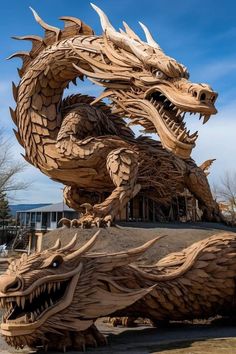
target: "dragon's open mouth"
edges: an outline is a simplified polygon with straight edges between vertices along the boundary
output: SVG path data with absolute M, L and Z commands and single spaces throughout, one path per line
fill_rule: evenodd
M 64 296 L 67 288 L 69 284 L 70 280 L 65 280 L 67 281 L 62 281 L 45 283 L 41 285 L 36 288 L 28 295 L 24 296 L 20 296 L 1 298 L 1 305 L 6 311 L 3 316 L 2 321 L 4 323 L 18 323 L 16 324 L 22 323 L 23 324 L 32 323 L 39 319 L 47 312 L 53 307 L 57 306 Z
M 188 110 L 188 111 L 178 107 L 167 98 L 163 93 L 158 91 L 153 91 L 155 92 L 150 93 L 147 98 L 157 110 L 165 126 L 171 134 L 173 136 L 180 142 L 193 145 L 198 137 L 198 131 L 191 134 L 189 129 L 188 131 L 185 125 L 184 118 L 186 113 L 195 114 L 199 114 L 199 119 L 203 118 L 203 123 L 206 123 L 210 117 L 210 115 L 204 115 L 198 112 Z

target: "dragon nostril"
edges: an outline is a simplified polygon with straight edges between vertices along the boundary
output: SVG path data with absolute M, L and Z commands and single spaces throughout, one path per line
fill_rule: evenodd
M 196 97 L 197 97 L 197 91 L 193 91 L 193 96 Z
M 16 291 L 20 289 L 22 285 L 22 283 L 20 279 L 16 277 L 15 280 L 10 283 L 5 287 L 5 291 L 8 292 L 12 292 Z
M 200 96 L 200 101 L 204 101 L 206 98 L 206 94 L 204 93 L 203 92 Z
M 211 99 L 212 103 L 214 103 L 216 99 L 216 96 L 214 95 L 213 94 Z

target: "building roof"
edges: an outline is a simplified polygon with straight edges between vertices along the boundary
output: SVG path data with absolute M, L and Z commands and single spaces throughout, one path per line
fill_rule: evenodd
M 65 203 L 61 202 L 59 203 L 53 204 L 37 208 L 35 208 L 27 210 L 19 210 L 16 212 L 59 212 L 68 211 L 75 212 L 75 210 L 68 207 Z

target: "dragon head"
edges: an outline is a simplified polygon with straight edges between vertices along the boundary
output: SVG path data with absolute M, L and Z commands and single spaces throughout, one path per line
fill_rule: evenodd
M 32 347 L 45 344 L 50 338 L 50 334 L 62 336 L 64 331 L 78 332 L 83 331 L 90 327 L 96 318 L 108 315 L 128 306 L 145 296 L 153 287 L 133 289 L 127 288 L 118 283 L 112 271 L 133 261 L 151 246 L 158 238 L 148 242 L 140 247 L 122 252 L 110 254 L 100 253 L 87 253 L 97 240 L 99 230 L 86 244 L 78 249 L 74 249 L 77 242 L 77 235 L 65 246 L 61 248 L 59 239 L 54 246 L 48 250 L 30 255 L 23 254 L 21 258 L 12 262 L 7 271 L 0 279 L 0 302 L 4 312 L 1 325 L 1 332 L 8 344 L 20 349 L 26 345 Z
M 179 63 L 174 59 L 166 55 L 155 41 L 146 26 L 140 23 L 146 35 L 147 42 L 142 41 L 124 22 L 125 31 L 117 32 L 111 24 L 103 11 L 96 6 L 92 4 L 93 8 L 98 12 L 103 30 L 103 44 L 99 48 L 100 56 L 91 56 L 91 52 L 86 58 L 86 48 L 82 55 L 87 61 L 87 70 L 77 66 L 78 71 L 106 88 L 104 92 L 99 99 L 107 97 L 112 101 L 113 112 L 131 119 L 130 125 L 137 124 L 142 125 L 147 133 L 157 133 L 164 147 L 182 158 L 189 158 L 198 136 L 198 132 L 190 133 L 185 124 L 184 117 L 186 113 L 197 114 L 203 119 L 203 123 L 207 122 L 211 115 L 217 112 L 214 104 L 218 95 L 206 84 L 197 84 L 189 81 L 189 74 L 185 66 Z M 74 49 L 77 41 L 74 41 Z

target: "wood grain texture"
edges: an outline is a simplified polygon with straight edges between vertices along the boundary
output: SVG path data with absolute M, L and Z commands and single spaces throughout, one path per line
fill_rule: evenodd
M 7 343 L 15 348 L 42 346 L 46 350 L 83 350 L 88 346 L 104 345 L 106 341 L 93 324 L 96 319 L 105 316 L 111 316 L 111 322 L 115 325 L 119 324 L 130 326 L 137 317 L 149 319 L 156 325 L 159 321 L 205 319 L 218 315 L 233 316 L 235 312 L 236 240 L 236 233 L 220 233 L 197 242 L 182 251 L 169 254 L 155 264 L 138 266 L 136 262 L 143 253 L 161 238 L 159 237 L 135 248 L 113 253 L 103 252 L 97 253 L 90 251 L 99 238 L 99 231 L 81 247 L 76 247 L 78 238 L 76 234 L 67 245 L 61 247 L 60 238 L 50 249 L 29 255 L 23 254 L 20 259 L 12 260 L 6 272 L 0 277 L 0 304 L 4 311 L 1 331 Z M 66 191 L 73 194 L 72 190 Z
M 199 202 L 205 220 L 223 220 L 217 205 L 213 200 L 207 179 L 204 173 L 205 165 L 199 169 L 189 157 L 198 137 L 197 131 L 191 135 L 184 123 L 184 116 L 186 112 L 197 114 L 206 122 L 216 111 L 214 105 L 217 95 L 207 84 L 196 84 L 188 81 L 189 74 L 185 66 L 165 54 L 154 40 L 146 27 L 142 24 L 147 40 L 142 40 L 125 24 L 125 31 L 116 32 L 101 9 L 93 6 L 100 16 L 104 32 L 101 36 L 96 36 L 91 28 L 81 20 L 73 17 L 62 17 L 66 27 L 62 29 L 46 24 L 33 9 L 33 16 L 45 32 L 45 37 L 31 36 L 16 37 L 17 40 L 28 40 L 32 42 L 32 51 L 15 53 L 12 57 L 19 56 L 23 61 L 23 65 L 19 72 L 21 78 L 18 86 L 12 84 L 13 94 L 17 106 L 15 110 L 11 109 L 11 116 L 17 128 L 16 137 L 25 150 L 25 159 L 53 179 L 64 184 L 74 190 L 91 193 L 90 205 L 94 191 L 111 194 L 103 203 L 93 205 L 77 224 L 85 226 L 110 224 L 121 209 L 141 189 L 147 193 L 150 198 L 162 204 L 170 205 L 171 199 L 185 188 L 189 189 Z M 86 76 L 96 84 L 104 87 L 104 92 L 96 98 L 78 94 L 63 98 L 63 91 L 71 84 L 84 79 Z M 141 125 L 146 133 L 154 133 L 160 136 L 160 144 L 148 138 L 136 138 L 129 125 Z M 79 200 L 65 190 L 65 202 L 76 209 L 80 209 Z M 105 98 L 110 100 L 110 106 L 101 101 Z M 124 117 L 130 119 L 128 124 Z

